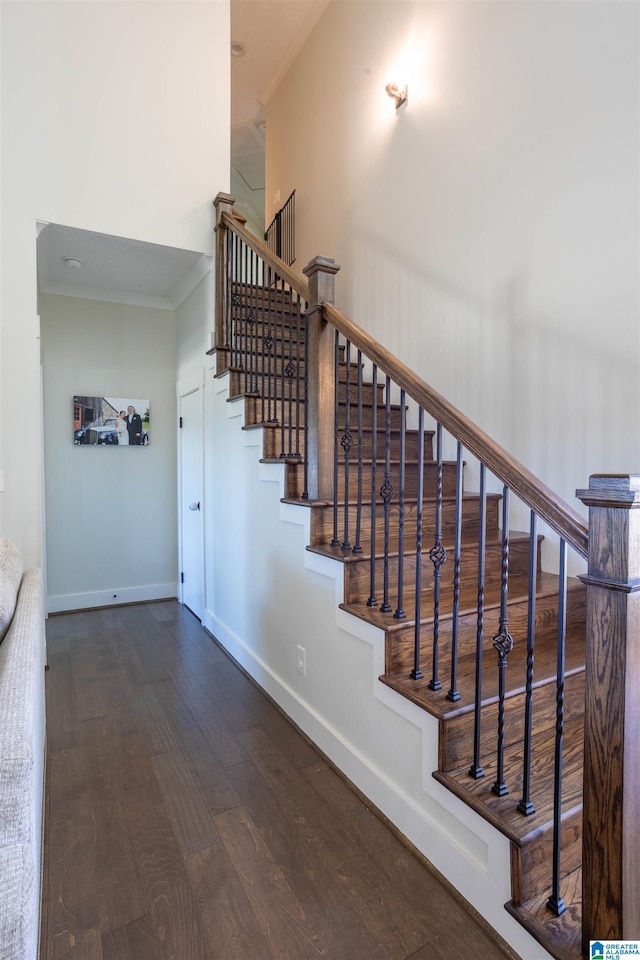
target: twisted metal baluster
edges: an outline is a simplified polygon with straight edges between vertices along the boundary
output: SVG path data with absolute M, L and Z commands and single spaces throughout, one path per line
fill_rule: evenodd
M 280 390 L 281 395 L 280 400 L 280 416 L 281 450 L 280 457 L 284 458 L 286 454 L 285 449 L 287 425 L 285 424 L 286 418 L 285 383 L 286 379 L 285 372 L 285 360 L 286 358 L 285 335 L 286 295 L 285 280 L 281 278 L 280 301 Z M 278 378 L 276 374 L 274 388 L 275 396 L 277 397 L 277 382 Z M 278 365 L 277 362 L 277 328 L 276 331 L 276 370 Z
M 283 370 L 284 377 L 286 377 L 287 389 L 287 404 L 288 416 L 287 439 L 287 456 L 291 456 L 293 451 L 293 379 L 295 372 L 295 366 L 293 362 L 293 330 L 292 326 L 293 304 L 293 291 L 289 287 L 289 303 L 288 301 L 289 312 L 288 358 Z M 285 383 L 283 378 L 283 399 Z
M 457 448 L 456 475 L 455 537 L 454 542 L 454 573 L 453 596 L 451 657 L 451 686 L 445 698 L 452 702 L 457 702 L 461 697 L 457 687 L 459 620 L 460 577 L 461 559 L 462 500 L 463 477 L 462 444 L 458 441 Z
M 338 534 L 338 447 L 339 413 L 338 374 L 339 366 L 339 333 L 337 329 L 335 330 L 334 353 L 334 443 L 333 466 L 333 537 L 330 545 L 334 547 L 340 546 L 340 540 Z
M 380 610 L 384 613 L 392 611 L 389 602 L 389 534 L 390 504 L 394 491 L 391 481 L 390 466 L 390 424 L 391 420 L 390 399 L 390 378 L 387 374 L 385 384 L 385 471 L 384 480 L 380 492 L 383 501 L 384 511 L 384 544 L 383 567 L 383 602 Z
M 420 667 L 421 611 L 422 537 L 424 486 L 424 409 L 419 406 L 418 419 L 418 470 L 416 520 L 416 561 L 415 594 L 414 650 L 414 658 L 413 667 L 410 673 L 410 678 L 416 680 L 423 678 L 423 673 Z
M 437 423 L 437 461 L 436 484 L 436 521 L 435 542 L 430 551 L 429 555 L 434 567 L 434 580 L 433 605 L 434 615 L 433 638 L 433 656 L 432 677 L 428 684 L 429 689 L 436 691 L 442 689 L 442 683 L 438 677 L 439 669 L 439 612 L 440 598 L 441 568 L 446 559 L 446 551 L 442 543 L 442 477 L 443 473 L 442 450 L 442 428 L 440 423 Z
M 238 341 L 238 326 L 237 313 L 242 301 L 239 292 L 238 244 L 239 242 L 237 235 L 233 234 L 232 241 L 232 253 L 233 259 L 232 270 L 231 307 L 230 326 L 231 346 L 231 366 L 237 368 L 239 364 Z
M 405 391 L 401 389 L 400 398 L 400 464 L 399 497 L 398 560 L 398 590 L 397 607 L 394 615 L 394 619 L 403 619 L 407 617 L 403 607 L 403 572 L 404 524 L 405 475 L 406 447 L 406 424 Z
M 504 778 L 504 726 L 505 704 L 507 658 L 513 647 L 513 640 L 507 629 L 508 619 L 508 585 L 509 551 L 509 488 L 505 485 L 503 489 L 501 587 L 499 626 L 499 631 L 493 638 L 493 645 L 498 654 L 498 719 L 497 742 L 497 772 L 496 779 L 492 787 L 492 792 L 498 796 L 505 796 L 509 791 Z
M 377 494 L 376 483 L 377 461 L 377 366 L 373 363 L 372 378 L 372 416 L 371 439 L 371 494 L 370 517 L 371 526 L 370 537 L 370 593 L 366 606 L 373 607 L 379 605 L 376 596 L 376 566 L 375 562 L 376 552 L 376 519 L 377 507 L 376 502 Z
M 257 394 L 257 386 L 255 382 L 255 371 L 257 351 L 257 338 L 256 314 L 257 290 L 255 276 L 255 266 L 256 256 L 253 250 L 249 251 L 249 298 L 250 308 L 249 317 L 250 331 L 249 354 L 249 390 L 253 395 Z
M 295 390 L 296 394 L 295 413 L 295 456 L 300 456 L 301 402 L 301 367 L 300 350 L 301 328 L 301 299 L 299 293 L 296 296 L 296 349 L 295 358 L 296 386 Z
M 302 499 L 309 500 L 308 483 L 308 465 L 309 459 L 308 450 L 309 422 L 308 399 L 309 394 L 308 385 L 309 358 L 308 355 L 308 340 L 306 320 L 306 309 L 304 327 L 305 332 L 304 349 L 304 473 L 303 490 Z
M 271 308 L 271 289 L 269 293 L 269 319 L 263 341 L 263 349 L 267 356 L 267 423 L 278 423 L 278 401 L 276 394 L 277 359 L 276 354 L 276 331 L 278 320 L 278 277 L 274 272 L 273 279 L 273 308 Z M 278 440 L 278 433 L 273 430 L 274 447 Z
M 355 542 L 352 553 L 360 555 L 363 551 L 360 541 L 361 529 L 361 521 L 363 486 L 363 385 L 362 354 L 359 348 L 357 354 L 358 379 L 357 380 L 357 425 L 358 447 L 357 488 L 357 496 Z
M 535 807 L 530 798 L 531 776 L 532 716 L 532 700 L 534 665 L 535 626 L 537 577 L 537 514 L 531 509 L 530 520 L 529 581 L 528 611 L 526 683 L 525 704 L 523 779 L 523 790 L 522 797 L 517 806 L 518 811 L 527 816 L 535 813 Z
M 260 391 L 262 400 L 262 422 L 266 422 L 269 414 L 268 407 L 268 398 L 267 394 L 268 384 L 266 373 L 267 357 L 263 346 L 261 354 L 260 373 L 261 387 Z M 268 281 L 265 286 L 265 273 L 263 270 L 263 293 L 262 320 L 263 332 L 265 325 L 269 323 L 270 305 L 270 291 Z M 270 278 L 271 268 L 267 268 L 267 276 Z
M 553 858 L 552 892 L 547 902 L 547 906 L 556 916 L 560 916 L 566 908 L 564 901 L 560 894 L 560 884 L 561 866 L 560 862 L 561 846 L 562 784 L 563 740 L 564 736 L 564 691 L 565 669 L 567 578 L 567 543 L 561 538 L 560 543 L 557 653 L 556 726 L 554 769 L 554 789 Z
M 235 235 L 227 229 L 225 233 L 226 265 L 225 287 L 226 293 L 225 299 L 224 338 L 224 345 L 229 349 L 229 357 L 228 362 L 229 366 L 233 366 L 233 344 L 232 317 L 233 283 L 233 239 Z
M 249 330 L 247 300 L 247 288 L 246 279 L 248 275 L 248 248 L 243 240 L 242 245 L 244 256 L 243 270 L 244 284 L 244 288 L 243 333 L 243 358 L 244 390 L 245 394 L 249 392 L 248 369 L 249 343 Z
M 485 776 L 480 760 L 481 756 L 481 723 L 482 689 L 483 640 L 484 622 L 484 592 L 485 570 L 486 534 L 486 470 L 485 465 L 481 463 L 480 468 L 479 516 L 478 565 L 477 616 L 475 672 L 474 727 L 474 756 L 472 764 L 469 770 L 469 775 L 476 780 Z
M 351 343 L 347 339 L 345 352 L 346 368 L 345 405 L 345 428 L 340 442 L 344 453 L 344 500 L 343 523 L 343 540 L 340 547 L 344 550 L 351 549 L 349 538 L 349 482 L 350 452 L 353 441 L 351 427 L 350 369 Z

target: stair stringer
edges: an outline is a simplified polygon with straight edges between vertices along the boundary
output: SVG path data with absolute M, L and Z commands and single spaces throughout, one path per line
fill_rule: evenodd
M 209 476 L 214 482 L 213 534 L 220 555 L 207 564 L 207 590 L 204 626 L 315 744 L 439 871 L 524 960 L 547 960 L 550 956 L 503 907 L 510 898 L 510 852 L 508 839 L 431 777 L 437 766 L 438 723 L 435 718 L 378 681 L 384 670 L 384 632 L 338 608 L 343 599 L 344 564 L 306 549 L 310 541 L 310 508 L 281 501 L 285 494 L 285 464 L 260 463 L 263 430 L 244 430 L 244 405 L 241 400 L 228 403 L 228 375 L 213 380 L 208 402 L 208 426 L 214 437 Z M 221 527 L 235 529 L 235 549 L 231 552 L 216 539 Z M 296 644 L 306 647 L 307 675 L 296 672 Z M 240 501 L 231 511 L 222 496 L 223 490 Z

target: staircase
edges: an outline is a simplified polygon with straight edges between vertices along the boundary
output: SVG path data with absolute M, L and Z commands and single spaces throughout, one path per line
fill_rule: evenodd
M 505 908 L 558 960 L 576 960 L 583 955 L 582 896 L 586 585 L 567 575 L 567 544 L 582 546 L 579 519 L 553 504 L 540 516 L 561 533 L 557 570 L 543 571 L 537 508 L 531 507 L 529 529 L 510 529 L 512 493 L 520 494 L 521 477 L 498 484 L 499 492 L 488 490 L 488 472 L 496 458 L 493 447 L 472 469 L 479 489 L 467 489 L 465 458 L 476 442 L 461 426 L 454 457 L 446 460 L 443 449 L 456 447 L 441 422 L 456 422 L 443 400 L 433 401 L 430 409 L 413 401 L 413 380 L 401 369 L 396 381 L 387 372 L 388 360 L 366 334 L 331 308 L 331 270 L 311 279 L 311 290 L 282 268 L 275 274 L 256 255 L 217 298 L 226 320 L 217 337 L 217 373 L 230 375 L 230 401 L 245 403 L 245 429 L 263 430 L 263 461 L 285 463 L 286 501 L 304 505 L 311 513 L 309 550 L 344 564 L 344 611 L 385 631 L 385 670 L 380 682 L 437 718 L 439 727 L 438 767 L 432 776 L 510 840 L 511 856 L 511 899 Z M 240 262 L 236 236 L 228 229 L 218 256 Z M 328 319 L 335 328 L 321 334 L 307 303 L 323 303 L 322 330 Z M 444 413 L 425 429 L 425 419 L 440 403 Z

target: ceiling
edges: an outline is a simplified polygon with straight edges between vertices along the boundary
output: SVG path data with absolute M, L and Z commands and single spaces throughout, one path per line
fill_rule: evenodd
M 40 292 L 175 310 L 211 268 L 211 257 L 194 251 L 189 251 L 117 237 L 51 223 L 42 225 L 38 237 L 38 283 Z M 68 258 L 81 262 L 81 267 L 67 262 Z
M 264 230 L 265 188 L 264 163 L 265 125 L 265 107 L 328 4 L 329 0 L 231 0 L 231 193 L 237 200 L 238 207 L 256 231 Z M 235 45 L 240 45 L 244 52 L 234 56 Z
M 238 208 L 247 218 L 249 228 L 260 234 L 264 227 L 265 106 L 328 4 L 329 0 L 230 0 L 232 51 L 239 43 L 242 56 L 231 56 L 231 156 L 230 189 Z M 55 224 L 40 224 L 38 236 L 38 283 L 41 292 L 170 309 L 175 310 L 211 267 L 211 258 L 195 251 L 187 251 L 100 234 Z M 64 264 L 68 257 L 80 259 L 83 267 L 76 269 Z

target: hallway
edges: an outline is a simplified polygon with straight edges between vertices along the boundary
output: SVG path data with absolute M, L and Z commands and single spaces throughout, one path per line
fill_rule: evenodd
M 469 913 L 431 871 L 412 855 L 202 629 L 197 620 L 174 600 L 54 616 L 47 621 L 48 769 L 41 960 L 314 960 L 453 960 L 458 957 L 514 958 Z

